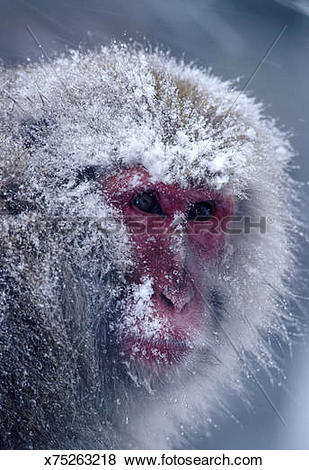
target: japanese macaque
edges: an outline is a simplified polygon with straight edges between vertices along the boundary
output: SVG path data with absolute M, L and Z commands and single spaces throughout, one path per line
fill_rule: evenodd
M 294 187 L 287 170 L 293 152 L 284 134 L 263 116 L 260 104 L 207 72 L 177 61 L 167 55 L 120 44 L 85 53 L 75 51 L 51 61 L 1 71 L 0 282 L 1 323 L 0 338 L 1 375 L 0 436 L 1 448 L 166 448 L 185 445 L 198 427 L 210 423 L 212 414 L 225 406 L 225 390 L 243 393 L 242 379 L 257 367 L 271 372 L 276 366 L 272 349 L 273 337 L 288 341 L 287 326 L 288 311 L 282 298 L 288 298 L 294 263 L 291 229 L 295 214 Z

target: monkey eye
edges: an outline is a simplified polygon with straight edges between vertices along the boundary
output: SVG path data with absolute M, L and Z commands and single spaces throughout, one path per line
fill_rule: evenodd
M 139 194 L 134 197 L 132 202 L 134 206 L 135 206 L 139 209 L 144 212 L 156 214 L 163 214 L 162 208 L 161 207 L 156 197 L 153 193 L 149 192 L 144 192 Z
M 203 202 L 198 202 L 190 206 L 187 213 L 187 219 L 189 220 L 206 221 L 213 217 L 215 213 L 215 202 L 213 201 L 201 201 Z

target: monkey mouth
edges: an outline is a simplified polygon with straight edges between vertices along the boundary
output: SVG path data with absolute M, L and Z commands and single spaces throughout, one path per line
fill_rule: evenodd
M 134 360 L 139 360 L 150 364 L 155 363 L 159 365 L 169 365 L 176 364 L 183 361 L 186 355 L 188 355 L 192 347 L 188 341 L 184 339 L 173 337 L 167 339 L 153 338 L 147 339 L 134 337 L 130 336 L 123 339 L 122 344 L 125 355 Z
M 142 284 L 138 284 L 133 294 L 120 303 L 121 313 L 115 327 L 123 358 L 151 365 L 172 365 L 182 363 L 193 349 L 193 344 L 198 335 L 204 310 L 202 301 L 198 295 L 192 297 L 185 305 L 180 308 L 174 303 L 168 304 L 156 287 L 152 288 L 151 280 L 147 280 Z M 144 291 L 149 294 L 148 298 Z

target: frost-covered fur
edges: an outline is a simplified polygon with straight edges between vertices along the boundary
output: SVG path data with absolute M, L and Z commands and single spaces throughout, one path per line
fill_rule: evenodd
M 75 51 L 50 63 L 32 64 L 12 70 L 3 70 L 1 76 L 1 148 L 0 201 L 1 206 L 0 273 L 1 330 L 0 334 L 1 374 L 0 440 L 2 448 L 42 448 L 169 447 L 183 444 L 198 425 L 206 423 L 214 410 L 223 405 L 224 391 L 231 388 L 241 392 L 241 377 L 248 363 L 257 359 L 259 366 L 268 370 L 275 365 L 271 345 L 274 334 L 287 339 L 284 317 L 288 317 L 282 298 L 287 297 L 293 265 L 291 238 L 293 185 L 287 173 L 291 151 L 285 136 L 262 113 L 261 106 L 209 73 L 178 62 L 161 52 L 151 53 L 124 45 L 116 45 L 93 52 L 82 53 Z M 95 175 L 116 173 L 121 168 L 144 166 L 154 179 L 187 187 L 205 185 L 234 194 L 238 202 L 238 211 L 253 218 L 268 217 L 266 234 L 254 228 L 248 234 L 228 235 L 223 260 L 205 266 L 205 328 L 194 350 L 184 363 L 160 372 L 146 370 L 121 355 L 113 342 L 111 325 L 116 325 L 122 298 L 135 298 L 129 283 L 132 261 L 129 235 L 112 208 L 103 199 Z

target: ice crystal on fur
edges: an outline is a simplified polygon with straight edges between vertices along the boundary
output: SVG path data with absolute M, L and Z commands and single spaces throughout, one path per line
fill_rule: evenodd
M 225 389 L 240 389 L 243 366 L 223 332 L 227 331 L 245 362 L 255 358 L 266 369 L 272 366 L 271 338 L 274 334 L 286 339 L 284 323 L 285 308 L 279 300 L 288 295 L 293 264 L 291 228 L 293 224 L 292 200 L 295 189 L 287 171 L 292 154 L 288 141 L 271 120 L 265 118 L 259 104 L 206 71 L 178 62 L 162 51 L 151 53 L 124 45 L 116 45 L 85 53 L 74 51 L 49 63 L 33 64 L 1 72 L 1 144 L 0 183 L 1 230 L 0 250 L 1 353 L 1 446 L 27 448 L 92 448 L 126 446 L 145 447 L 170 447 L 182 434 L 190 434 L 198 423 L 207 423 L 211 412 L 221 406 Z M 144 337 L 155 335 L 159 320 L 151 319 L 151 279 L 134 289 L 127 289 L 133 266 L 129 234 L 116 211 L 104 200 L 97 183 L 99 175 L 113 174 L 130 167 L 145 167 L 153 180 L 184 187 L 204 186 L 235 195 L 239 214 L 270 220 L 265 234 L 254 228 L 247 234 L 229 236 L 221 266 L 205 266 L 205 284 L 210 297 L 205 298 L 206 326 L 187 360 L 170 372 L 148 371 L 119 355 L 112 335 L 121 317 L 119 310 L 126 292 L 132 315 L 122 319 L 121 328 L 131 334 L 137 334 L 135 320 L 138 315 Z M 214 301 L 210 294 L 220 292 L 222 302 Z

